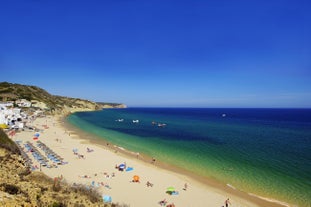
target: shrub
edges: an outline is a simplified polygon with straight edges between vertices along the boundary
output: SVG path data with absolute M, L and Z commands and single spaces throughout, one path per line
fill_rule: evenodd
M 15 195 L 20 193 L 21 192 L 19 187 L 11 184 L 7 184 L 5 183 L 1 185 L 4 187 L 4 191 L 12 195 Z
M 79 186 L 72 187 L 72 191 L 77 192 L 75 193 L 79 193 L 86 196 L 92 203 L 94 203 L 98 202 L 102 200 L 101 195 L 98 191 L 90 188 L 88 188 L 82 185 L 77 185 Z
M 65 207 L 67 206 L 63 203 L 59 202 L 52 202 L 54 203 L 50 206 L 53 207 Z

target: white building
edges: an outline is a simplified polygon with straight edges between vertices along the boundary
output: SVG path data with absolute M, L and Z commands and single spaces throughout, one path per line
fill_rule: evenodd
M 8 113 L 8 111 L 5 103 L 0 103 L 0 124 L 7 124 L 7 121 L 6 117 L 8 116 L 6 116 Z
M 25 119 L 25 115 L 21 114 L 21 109 L 19 108 L 8 108 L 7 109 L 6 104 L 1 103 L 0 106 L 0 124 L 4 124 L 14 128 L 22 128 L 24 127 L 24 123 L 22 121 L 24 117 Z

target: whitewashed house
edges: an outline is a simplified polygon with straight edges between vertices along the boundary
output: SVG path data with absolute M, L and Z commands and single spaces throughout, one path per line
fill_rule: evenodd
M 1 105 L 0 106 L 0 124 L 7 124 L 7 121 L 5 117 L 6 110 L 7 110 L 5 106 Z
M 8 109 L 7 108 L 6 103 L 0 103 L 0 124 L 8 124 L 8 120 L 7 118 L 9 113 L 10 113 Z

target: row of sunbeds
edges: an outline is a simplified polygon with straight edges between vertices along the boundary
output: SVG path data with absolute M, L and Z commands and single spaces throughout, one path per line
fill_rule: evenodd
M 60 165 L 65 164 L 67 163 L 63 161 L 64 159 L 56 153 L 45 144 L 43 142 L 39 141 L 37 141 L 37 145 L 43 152 L 44 150 L 44 152 L 48 159 L 49 159 L 55 164 Z
M 24 146 L 29 153 L 30 151 L 32 155 L 35 160 L 40 163 L 41 166 L 47 167 L 51 167 L 48 163 L 48 159 L 43 155 L 42 154 L 33 144 L 28 141 L 24 144 Z
M 22 146 L 22 141 L 15 141 L 18 146 L 20 149 L 21 155 L 25 161 L 25 164 L 33 170 L 39 169 L 38 165 L 34 165 L 33 160 L 28 156 L 30 155 L 26 152 L 30 152 L 36 162 L 37 161 L 40 165 L 41 166 L 50 168 L 52 167 L 56 167 L 59 165 L 63 164 L 67 164 L 67 162 L 64 162 L 62 157 L 61 157 L 54 152 L 42 142 L 41 141 L 37 141 L 37 146 L 43 151 L 45 155 L 42 154 L 32 143 L 28 141 L 24 144 Z M 50 164 L 50 162 L 51 161 L 54 163 Z

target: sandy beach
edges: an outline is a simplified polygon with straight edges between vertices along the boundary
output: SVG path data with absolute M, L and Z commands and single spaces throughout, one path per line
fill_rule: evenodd
M 281 205 L 264 201 L 255 197 L 249 196 L 240 192 L 218 188 L 214 185 L 210 185 L 193 178 L 186 174 L 162 168 L 157 162 L 153 163 L 144 161 L 142 155 L 129 155 L 122 153 L 123 149 L 88 141 L 82 134 L 67 127 L 61 116 L 49 116 L 38 118 L 31 124 L 35 127 L 40 129 L 38 140 L 33 140 L 35 132 L 31 131 L 24 131 L 16 134 L 12 139 L 16 141 L 20 141 L 22 147 L 27 142 L 33 144 L 44 156 L 44 151 L 38 145 L 38 141 L 43 143 L 61 157 L 64 164 L 53 164 L 50 160 L 51 167 L 40 166 L 38 162 L 34 160 L 33 169 L 37 171 L 41 171 L 53 178 L 62 176 L 67 183 L 83 184 L 97 189 L 101 194 L 111 196 L 113 202 L 127 204 L 135 207 L 150 206 L 162 206 L 158 203 L 164 199 L 167 201 L 166 205 L 173 203 L 176 207 L 200 207 L 213 206 L 218 207 L 225 206 L 224 201 L 230 197 L 231 206 L 236 207 L 281 206 Z M 115 167 L 123 164 L 130 169 L 129 171 L 121 171 Z M 173 187 L 178 195 L 171 195 L 166 192 L 169 187 Z M 139 177 L 139 182 L 132 182 L 135 175 Z M 33 155 L 25 149 L 26 154 L 33 159 Z M 114 149 L 118 149 L 117 153 Z

